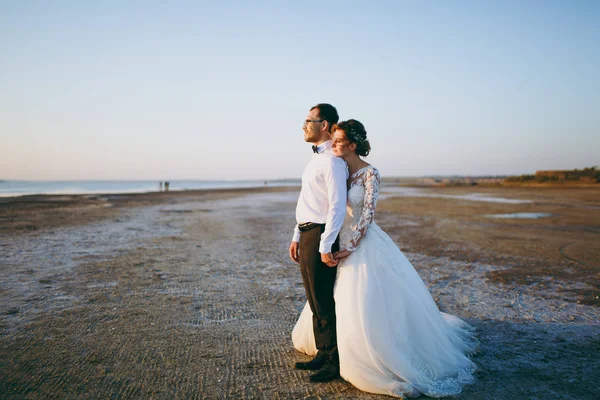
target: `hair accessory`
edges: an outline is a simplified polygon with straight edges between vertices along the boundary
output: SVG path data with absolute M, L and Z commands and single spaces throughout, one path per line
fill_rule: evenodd
M 354 129 L 350 128 L 346 130 L 346 135 L 349 140 L 354 143 L 359 144 L 364 144 L 368 141 L 367 139 L 360 136 Z

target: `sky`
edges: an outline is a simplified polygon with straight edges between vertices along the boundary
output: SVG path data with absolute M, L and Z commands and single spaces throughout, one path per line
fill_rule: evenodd
M 600 165 L 600 2 L 592 0 L 460 1 L 151 1 L 0 1 L 0 179 L 47 180 L 96 179 L 260 179 L 299 178 L 311 155 L 311 146 L 303 141 L 302 124 L 311 106 L 324 101 L 335 105 L 342 120 L 353 118 L 364 123 L 373 150 L 366 160 L 380 169 L 382 176 L 464 175 L 497 175 L 532 173 L 541 169 L 569 169 Z

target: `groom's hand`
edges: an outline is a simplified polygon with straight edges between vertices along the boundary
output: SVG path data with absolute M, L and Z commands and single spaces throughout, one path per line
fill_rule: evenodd
M 321 256 L 322 262 L 329 266 L 329 267 L 333 267 L 337 265 L 338 263 L 338 261 L 333 257 L 332 253 L 329 253 L 325 254 L 321 254 Z
M 289 247 L 289 253 L 290 257 L 295 263 L 299 263 L 299 243 L 294 241 L 292 241 Z

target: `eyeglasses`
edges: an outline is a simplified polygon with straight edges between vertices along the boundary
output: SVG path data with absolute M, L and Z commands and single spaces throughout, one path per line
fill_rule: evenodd
M 304 123 L 304 125 L 306 125 L 311 122 L 323 122 L 324 120 L 325 119 L 320 119 L 314 120 L 306 119 Z

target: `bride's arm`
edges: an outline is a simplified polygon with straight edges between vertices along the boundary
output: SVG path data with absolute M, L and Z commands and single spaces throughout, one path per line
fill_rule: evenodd
M 354 251 L 358 246 L 360 241 L 364 236 L 373 220 L 377 201 L 379 193 L 380 175 L 378 170 L 374 168 L 369 168 L 365 173 L 365 184 L 364 205 L 360 216 L 357 225 L 352 227 L 352 239 L 345 250 Z

